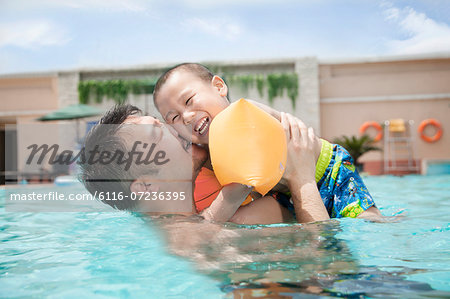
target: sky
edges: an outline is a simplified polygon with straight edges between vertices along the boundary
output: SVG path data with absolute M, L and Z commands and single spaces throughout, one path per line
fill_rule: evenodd
M 450 0 L 236 0 L 21 0 L 0 0 L 0 74 L 67 70 L 84 68 L 136 66 L 150 64 L 167 64 L 183 62 L 236 61 L 314 56 L 323 59 L 361 58 L 378 56 L 444 54 L 450 54 Z

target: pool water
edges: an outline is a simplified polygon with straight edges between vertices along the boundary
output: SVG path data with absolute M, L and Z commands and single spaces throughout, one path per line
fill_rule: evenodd
M 31 213 L 5 211 L 5 191 L 0 202 L 0 297 L 104 297 L 205 298 L 275 296 L 318 298 L 346 297 L 407 298 L 450 298 L 450 175 L 438 176 L 385 176 L 364 178 L 377 204 L 385 216 L 399 215 L 392 222 L 378 223 L 349 218 L 305 225 L 285 224 L 262 226 L 240 226 L 232 224 L 210 224 L 196 217 L 185 218 L 169 216 L 150 219 L 123 212 L 63 212 Z M 69 191 L 84 192 L 81 186 L 74 186 Z M 31 192 L 36 187 L 28 186 Z

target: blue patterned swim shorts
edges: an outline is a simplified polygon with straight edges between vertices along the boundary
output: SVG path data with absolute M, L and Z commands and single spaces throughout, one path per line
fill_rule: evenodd
M 354 218 L 375 204 L 369 192 L 357 171 L 352 158 L 345 148 L 336 144 L 332 144 L 327 141 L 322 139 L 322 146 L 321 153 L 316 165 L 316 181 L 319 192 L 330 217 L 333 218 L 352 217 Z M 290 193 L 273 192 L 272 195 L 282 205 L 288 209 L 295 215 L 295 212 Z
M 356 169 L 352 158 L 345 148 L 339 145 L 330 143 L 322 139 L 322 151 L 316 166 L 316 180 L 319 191 L 325 206 L 331 218 L 352 217 L 356 217 L 367 209 L 375 204 L 373 199 Z

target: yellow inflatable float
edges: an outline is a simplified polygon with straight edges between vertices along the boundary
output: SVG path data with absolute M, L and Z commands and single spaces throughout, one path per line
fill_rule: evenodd
M 256 191 L 264 195 L 278 183 L 282 176 L 286 166 L 287 152 L 286 137 L 281 123 L 264 111 L 244 99 L 240 99 L 218 114 L 211 123 L 209 133 L 209 146 L 212 165 L 216 176 L 221 185 L 226 185 L 230 183 L 238 183 L 253 186 Z

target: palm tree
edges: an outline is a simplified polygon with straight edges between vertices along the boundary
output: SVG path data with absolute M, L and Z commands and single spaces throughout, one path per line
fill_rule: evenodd
M 343 136 L 339 138 L 334 138 L 333 142 L 342 146 L 346 149 L 353 158 L 356 166 L 361 171 L 362 166 L 359 162 L 359 158 L 364 154 L 370 151 L 376 151 L 381 150 L 380 148 L 373 146 L 373 140 L 369 135 L 364 135 L 360 137 L 356 136 Z

